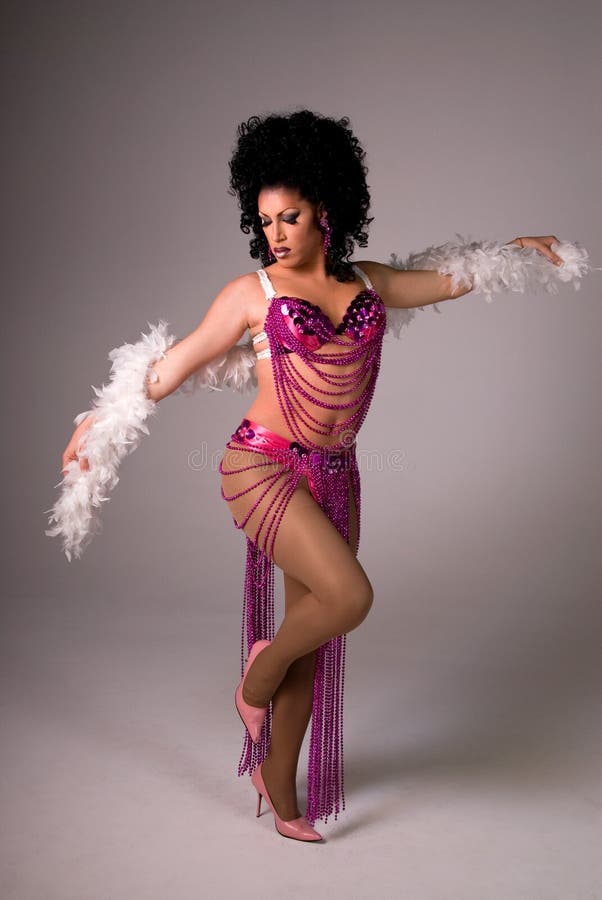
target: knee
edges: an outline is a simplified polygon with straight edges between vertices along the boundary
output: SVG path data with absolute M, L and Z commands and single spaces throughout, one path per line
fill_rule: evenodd
M 374 592 L 371 584 L 367 577 L 354 579 L 353 585 L 349 586 L 345 594 L 341 599 L 344 605 L 345 611 L 346 624 L 345 631 L 349 631 L 359 626 L 367 616 L 372 606 L 374 597 Z

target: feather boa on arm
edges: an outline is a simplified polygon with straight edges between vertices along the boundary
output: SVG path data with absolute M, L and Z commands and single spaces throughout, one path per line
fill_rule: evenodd
M 93 387 L 96 396 L 92 401 L 92 408 L 78 414 L 73 421 L 78 426 L 89 414 L 93 415 L 93 422 L 83 436 L 78 449 L 79 454 L 88 460 L 89 470 L 81 470 L 78 458 L 67 465 L 60 495 L 53 507 L 45 512 L 52 527 L 44 532 L 49 536 L 61 536 L 66 559 L 79 558 L 96 533 L 102 530 L 100 514 L 102 504 L 110 499 L 109 495 L 119 481 L 118 469 L 123 458 L 137 448 L 143 434 L 150 434 L 145 420 L 156 414 L 158 403 L 148 397 L 146 383 L 156 381 L 158 377 L 151 367 L 178 340 L 167 332 L 168 324 L 160 319 L 157 327 L 148 323 L 150 331 L 134 344 L 126 343 L 110 351 L 108 355 L 112 363 L 109 385 L 98 389 Z M 228 387 L 242 393 L 256 386 L 255 353 L 250 339 L 244 344 L 237 344 L 193 373 L 174 393 L 181 393 L 189 396 L 201 387 L 218 390 Z
M 563 259 L 563 264 L 558 267 L 534 248 L 522 248 L 514 244 L 501 244 L 493 240 L 471 241 L 456 233 L 457 241 L 429 247 L 424 251 L 410 254 L 405 262 L 393 252 L 389 263 L 393 268 L 409 270 L 413 269 L 436 270 L 441 274 L 452 275 L 451 285 L 452 293 L 459 287 L 472 287 L 472 292 L 484 294 L 487 302 L 491 304 L 495 292 L 508 292 L 537 293 L 543 289 L 549 293 L 558 293 L 560 283 L 572 283 L 576 291 L 580 288 L 580 278 L 594 267 L 590 266 L 588 252 L 577 243 L 563 242 L 552 244 L 552 250 Z M 416 309 L 423 310 L 427 307 L 405 308 L 387 307 L 387 331 L 392 332 L 396 339 L 400 337 L 402 327 L 412 321 Z M 437 304 L 431 304 L 437 313 L 441 312 Z M 461 300 L 468 295 L 463 295 L 455 300 Z

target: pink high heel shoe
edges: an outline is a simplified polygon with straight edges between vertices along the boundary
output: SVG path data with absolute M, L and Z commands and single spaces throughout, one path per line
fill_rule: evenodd
M 263 765 L 263 762 L 254 769 L 251 775 L 251 780 L 258 793 L 257 809 L 256 816 L 260 816 L 262 795 L 264 797 L 274 816 L 276 830 L 282 835 L 286 837 L 304 841 L 318 841 L 322 839 L 322 835 L 317 832 L 307 821 L 304 817 L 299 817 L 295 819 L 286 821 L 282 820 L 277 814 L 265 786 L 261 770 Z
M 268 707 L 255 707 L 245 702 L 242 695 L 243 686 L 250 667 L 255 658 L 271 641 L 262 639 L 254 642 L 252 647 L 245 667 L 243 676 L 235 692 L 235 703 L 238 713 L 250 735 L 253 744 L 258 742 L 267 712 Z

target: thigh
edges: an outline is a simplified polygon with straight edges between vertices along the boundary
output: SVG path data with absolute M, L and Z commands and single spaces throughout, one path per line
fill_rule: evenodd
M 273 560 L 284 572 L 285 584 L 290 586 L 290 603 L 294 603 L 310 591 L 320 599 L 338 598 L 360 592 L 370 585 L 367 576 L 358 560 L 353 546 L 345 540 L 309 491 L 306 480 L 302 478 L 290 498 L 276 534 L 273 549 Z
M 284 572 L 283 575 L 285 595 L 285 611 L 287 612 L 295 606 L 306 594 L 310 592 L 310 588 L 291 574 Z M 357 557 L 359 538 L 359 520 L 357 508 L 356 499 L 354 495 L 351 477 L 349 481 L 348 498 L 349 530 L 349 545 L 354 555 Z M 302 479 L 307 485 L 306 479 Z
M 222 495 L 229 508 L 237 528 L 242 528 L 251 539 L 260 545 L 265 542 L 270 518 L 275 515 L 278 504 L 285 496 L 290 481 L 291 471 L 284 463 L 273 459 L 256 449 L 246 446 L 228 444 L 219 465 Z
M 350 484 L 347 491 L 350 516 L 350 542 L 346 541 L 311 494 L 306 477 L 296 475 L 288 465 L 253 448 L 227 446 L 220 464 L 222 479 L 222 494 L 231 511 L 236 527 L 242 528 L 247 536 L 267 553 L 286 575 L 318 596 L 325 599 L 357 588 L 361 590 L 370 582 L 357 559 L 357 512 Z M 303 589 L 296 587 L 296 594 Z

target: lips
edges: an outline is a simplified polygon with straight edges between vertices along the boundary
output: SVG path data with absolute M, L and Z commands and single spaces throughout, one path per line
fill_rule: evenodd
M 287 255 L 290 251 L 290 248 L 282 247 L 278 247 L 280 248 L 274 248 L 273 250 L 274 254 L 278 257 L 283 257 Z

